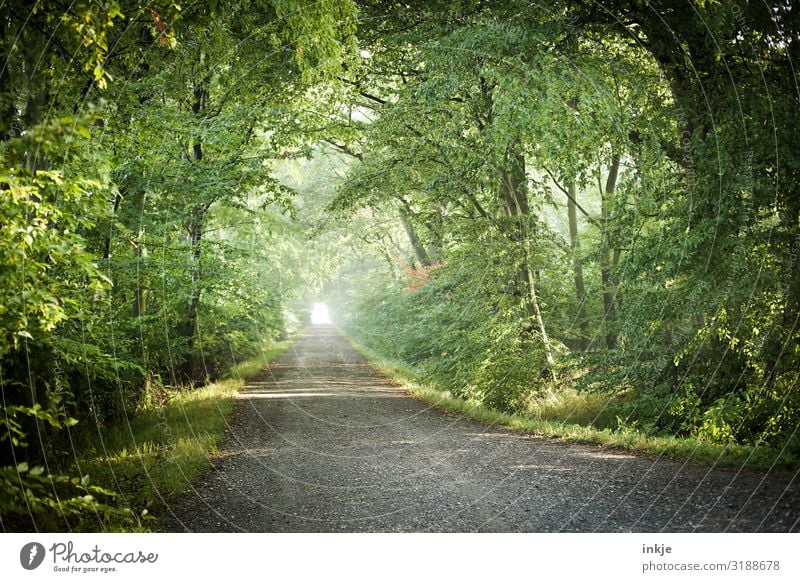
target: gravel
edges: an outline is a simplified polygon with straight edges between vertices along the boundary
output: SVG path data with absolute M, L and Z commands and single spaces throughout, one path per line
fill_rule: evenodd
M 239 395 L 227 435 L 211 469 L 186 496 L 173 500 L 160 523 L 166 531 L 255 532 L 622 532 L 694 531 L 779 532 L 800 531 L 800 479 L 743 471 L 713 469 L 646 456 L 630 455 L 598 446 L 574 444 L 515 433 L 442 412 L 412 398 L 378 374 L 331 326 L 315 326 Z

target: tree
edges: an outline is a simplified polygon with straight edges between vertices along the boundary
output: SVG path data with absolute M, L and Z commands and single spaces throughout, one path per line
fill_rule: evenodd
M 269 158 L 298 151 L 303 138 L 295 127 L 292 105 L 298 108 L 309 83 L 334 76 L 351 56 L 354 4 L 344 0 L 309 3 L 244 1 L 232 4 L 202 3 L 183 9 L 171 2 L 152 4 L 75 2 L 66 8 L 56 3 L 3 3 L 0 48 L 4 63 L 0 79 L 0 143 L 2 187 L 0 253 L 7 285 L 0 294 L 5 312 L 0 327 L 0 386 L 3 392 L 3 520 L 14 514 L 48 520 L 46 528 L 77 526 L 83 510 L 114 511 L 91 497 L 73 498 L 74 493 L 106 495 L 83 480 L 47 473 L 39 466 L 70 437 L 62 430 L 80 420 L 86 431 L 98 431 L 141 407 L 151 386 L 169 376 L 174 384 L 222 374 L 230 359 L 200 353 L 213 342 L 229 341 L 227 352 L 235 359 L 255 350 L 262 338 L 283 333 L 282 311 L 291 294 L 266 284 L 267 295 L 248 302 L 229 299 L 219 306 L 222 293 L 247 294 L 269 274 L 251 272 L 240 254 L 246 252 L 265 261 L 264 271 L 275 268 L 275 256 L 259 251 L 264 244 L 233 248 L 244 217 L 264 224 L 290 209 L 290 192 L 269 176 Z M 27 436 L 38 427 L 39 445 L 27 447 Z M 222 264 L 238 270 L 224 273 Z

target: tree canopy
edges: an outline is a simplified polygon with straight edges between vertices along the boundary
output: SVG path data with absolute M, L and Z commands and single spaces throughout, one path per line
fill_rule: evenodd
M 601 395 L 605 405 L 590 424 L 613 431 L 633 430 L 765 450 L 781 463 L 794 464 L 800 454 L 800 329 L 800 100 L 794 71 L 800 55 L 800 10 L 787 2 L 697 2 L 671 0 L 546 3 L 499 1 L 263 0 L 193 3 L 78 0 L 72 3 L 10 1 L 0 6 L 0 385 L 5 413 L 0 419 L 0 516 L 5 524 L 40 512 L 50 528 L 73 527 L 85 511 L 115 512 L 112 491 L 69 475 L 68 463 L 53 461 L 78 430 L 99 434 L 149 406 L 160 387 L 198 387 L 307 323 L 310 302 L 326 300 L 339 328 L 381 356 L 414 368 L 424 380 L 463 399 L 524 415 L 536 402 L 565 392 Z

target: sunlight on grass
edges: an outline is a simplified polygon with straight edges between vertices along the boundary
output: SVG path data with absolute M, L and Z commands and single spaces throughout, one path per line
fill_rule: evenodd
M 245 379 L 250 379 L 256 376 L 261 372 L 263 368 L 287 350 L 292 341 L 288 341 L 273 342 L 262 347 L 261 353 L 257 356 L 233 366 L 226 376 L 228 378 Z
M 416 372 L 407 366 L 386 361 L 368 348 L 348 338 L 352 345 L 368 359 L 370 363 L 393 383 L 406 389 L 410 395 L 446 411 L 463 414 L 486 424 L 505 427 L 511 430 L 542 437 L 562 439 L 579 443 L 601 444 L 610 448 L 686 461 L 706 465 L 764 470 L 789 470 L 794 467 L 792 459 L 772 449 L 740 445 L 726 445 L 712 444 L 692 437 L 652 436 L 630 427 L 616 428 L 615 419 L 610 419 L 609 404 L 616 402 L 612 397 L 595 394 L 581 394 L 570 388 L 529 400 L 525 413 L 511 414 L 490 409 L 478 402 L 464 400 L 453 396 L 451 392 L 415 381 Z
M 90 476 L 92 483 L 102 485 L 118 493 L 118 504 L 132 509 L 139 518 L 136 530 L 157 529 L 156 522 L 148 515 L 161 512 L 167 499 L 186 490 L 192 481 L 210 465 L 209 457 L 215 453 L 228 425 L 228 419 L 235 403 L 235 397 L 249 379 L 258 376 L 268 363 L 278 357 L 289 346 L 287 341 L 267 347 L 257 358 L 241 363 L 231 370 L 227 378 L 200 388 L 170 391 L 166 404 L 141 411 L 130 422 L 109 428 L 103 434 L 102 445 L 96 435 L 84 447 L 84 452 L 79 462 L 82 473 Z M 108 522 L 105 526 L 111 530 L 131 528 Z
M 536 397 L 532 397 L 526 402 L 525 415 L 534 419 L 548 421 L 555 421 L 583 425 L 592 425 L 596 427 L 608 427 L 616 425 L 616 417 L 609 412 L 609 405 L 617 401 L 614 397 L 599 393 L 580 393 L 570 386 L 559 390 L 550 390 L 544 394 Z

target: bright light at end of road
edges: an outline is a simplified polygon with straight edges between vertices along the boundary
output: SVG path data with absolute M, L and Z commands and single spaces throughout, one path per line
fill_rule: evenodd
M 311 324 L 316 325 L 330 324 L 331 322 L 327 306 L 323 303 L 315 303 L 312 309 L 311 314 Z

